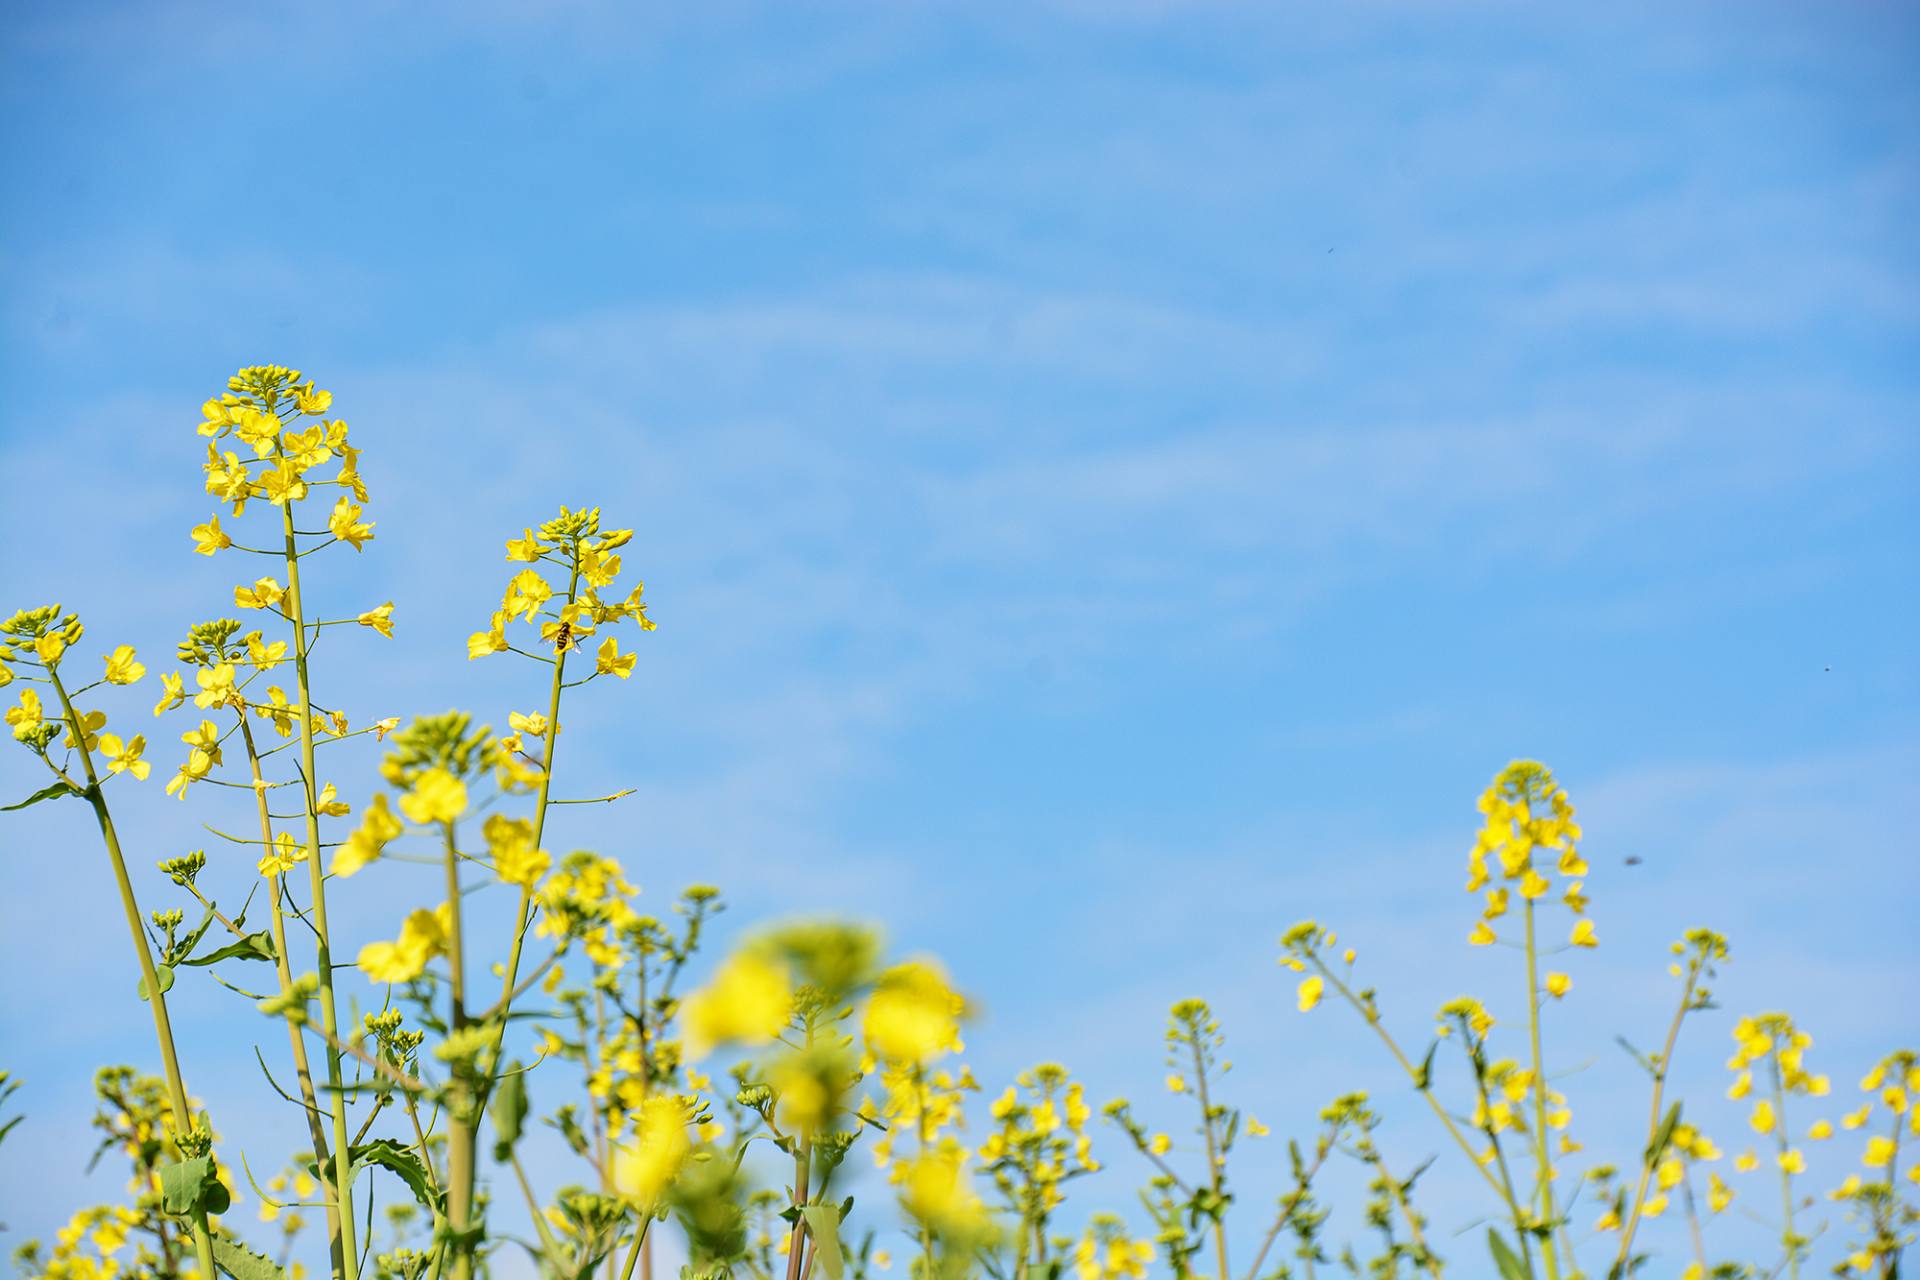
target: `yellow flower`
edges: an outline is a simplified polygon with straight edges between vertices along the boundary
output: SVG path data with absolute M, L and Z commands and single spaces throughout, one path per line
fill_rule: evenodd
M 236 608 L 249 609 L 271 608 L 280 604 L 286 593 L 273 577 L 264 577 L 257 580 L 252 587 L 240 586 L 235 588 L 234 599 Z
M 402 823 L 390 812 L 385 794 L 376 794 L 362 813 L 362 823 L 335 852 L 330 869 L 332 874 L 349 877 L 377 858 L 387 844 L 402 833 Z
M 1523 875 L 1519 890 L 1522 896 L 1530 901 L 1538 899 L 1550 891 L 1551 883 L 1530 866 Z
M 1187 1092 L 1187 1084 L 1183 1077 L 1177 1074 L 1169 1074 L 1166 1078 L 1166 1086 L 1169 1091 L 1178 1094 Z
M 1750 1125 L 1756 1133 L 1765 1134 L 1771 1132 L 1775 1126 L 1776 1120 L 1774 1109 L 1770 1101 L 1763 1099 L 1755 1105 L 1750 1117 Z
M 467 790 L 464 783 L 443 768 L 433 768 L 420 775 L 414 783 L 411 791 L 400 799 L 399 806 L 408 819 L 420 825 L 455 821 L 464 814 L 468 804 Z
M 1733 1083 L 1729 1088 L 1726 1095 L 1731 1100 L 1741 1100 L 1750 1093 L 1752 1086 L 1752 1077 L 1750 1071 L 1741 1071 L 1736 1077 Z
M 183 676 L 178 673 L 166 673 L 161 676 L 163 695 L 154 708 L 154 713 L 157 717 L 182 704 L 186 699 Z
M 625 655 L 618 654 L 617 640 L 612 636 L 607 636 L 597 650 L 596 673 L 601 674 L 612 674 L 624 679 L 628 678 L 634 669 L 638 655 L 630 653 Z
M 923 1064 L 947 1052 L 960 1049 L 958 1020 L 965 1011 L 965 999 L 952 991 L 938 967 L 925 961 L 909 961 L 883 973 L 870 999 L 863 1019 L 863 1031 L 869 1048 L 882 1060 Z
M 537 539 L 530 528 L 525 528 L 523 539 L 509 540 L 506 544 L 506 558 L 510 561 L 533 563 L 537 561 L 543 553 L 549 549 Z
M 1547 976 L 1545 984 L 1547 990 L 1554 999 L 1563 998 L 1571 988 L 1572 983 L 1569 975 L 1551 971 Z
M 379 606 L 359 615 L 356 620 L 360 625 L 372 628 L 386 638 L 392 638 L 393 631 L 390 619 L 394 606 L 391 600 Z
M 444 904 L 438 911 L 419 909 L 412 912 L 403 923 L 399 939 L 395 942 L 375 942 L 363 947 L 356 963 L 374 981 L 380 983 L 406 982 L 419 977 L 431 960 L 444 952 L 448 926 L 452 916 Z
M 534 570 L 523 570 L 514 576 L 503 599 L 503 609 L 509 620 L 523 615 L 530 620 L 553 594 L 550 585 Z
M 1849 1130 L 1857 1129 L 1866 1123 L 1871 1111 L 1871 1103 L 1864 1104 L 1855 1111 L 1844 1115 L 1842 1119 L 1842 1126 Z
M 1492 944 L 1496 939 L 1496 935 L 1486 921 L 1482 919 L 1477 921 L 1468 939 L 1471 945 L 1482 946 Z
M 144 780 L 150 775 L 151 765 L 141 758 L 146 742 L 143 735 L 136 735 L 125 743 L 115 734 L 102 734 L 99 739 L 100 750 L 109 763 L 110 771 L 115 774 L 127 772 L 138 780 Z
M 288 832 L 280 832 L 275 836 L 273 845 L 268 848 L 257 864 L 258 872 L 264 877 L 273 877 L 288 871 L 307 859 L 308 851 L 304 844 L 298 844 Z
M 498 876 L 503 882 L 531 889 L 551 868 L 551 856 L 533 845 L 531 821 L 494 814 L 486 820 L 483 829 Z
M 263 472 L 258 482 L 261 494 L 273 505 L 281 506 L 304 499 L 308 492 L 308 486 L 297 469 L 290 465 L 291 460 L 282 459 L 281 464 Z
M 288 647 L 286 642 L 280 641 L 265 643 L 259 633 L 255 632 L 248 635 L 246 641 L 249 662 L 262 671 L 270 671 L 283 661 Z
M 97 732 L 108 722 L 105 714 L 96 710 L 78 714 L 80 735 L 86 749 L 93 750 L 97 745 Z M 76 745 L 74 729 L 70 721 L 62 744 L 70 748 Z
M 762 1044 L 772 1040 L 788 1023 L 793 995 L 785 969 L 753 953 L 739 953 L 726 960 L 706 987 L 688 997 L 681 1009 L 687 1060 L 701 1059 L 719 1043 Z
M 1734 1193 L 1717 1173 L 1710 1173 L 1708 1185 L 1708 1202 L 1711 1211 L 1715 1213 L 1723 1212 L 1734 1198 Z
M 1164 1133 L 1155 1133 L 1148 1142 L 1148 1151 L 1154 1155 L 1164 1155 L 1170 1148 L 1170 1138 Z
M 1750 1172 L 1758 1167 L 1758 1160 L 1754 1151 L 1750 1148 L 1735 1159 L 1734 1166 L 1738 1172 Z
M 493 615 L 489 630 L 472 633 L 469 637 L 467 644 L 469 658 L 473 659 L 508 650 L 504 631 L 507 615 L 503 612 L 497 612 Z
M 124 645 L 116 648 L 113 653 L 105 658 L 106 669 L 104 677 L 108 683 L 118 685 L 129 685 L 138 681 L 145 675 L 146 668 L 136 660 L 134 647 Z
M 357 551 L 361 550 L 366 542 L 374 537 L 372 521 L 361 522 L 363 507 L 352 504 L 344 494 L 337 501 L 329 516 L 329 529 L 338 540 L 352 546 Z
M 221 550 L 233 546 L 232 538 L 223 531 L 216 513 L 207 523 L 195 526 L 190 532 L 195 544 L 194 550 L 198 554 L 210 556 Z
M 255 449 L 257 456 L 264 458 L 273 451 L 280 427 L 277 417 L 271 413 L 249 408 L 241 408 L 236 411 L 236 436 Z
M 1867 1168 L 1882 1168 L 1889 1164 L 1895 1152 L 1895 1144 L 1891 1138 L 1882 1135 L 1871 1137 L 1861 1161 Z
M 4 717 L 6 723 L 13 727 L 13 737 L 24 742 L 43 722 L 42 704 L 36 691 L 30 688 L 21 690 L 19 706 L 7 710 Z
M 1324 987 L 1324 979 L 1319 975 L 1311 975 L 1301 981 L 1297 989 L 1297 1003 L 1299 1011 L 1304 1012 L 1312 1010 L 1322 998 Z
M 1597 947 L 1598 943 L 1593 924 L 1591 920 L 1583 918 L 1576 923 L 1570 935 L 1569 941 L 1571 945 L 1579 947 L 1590 948 Z
M 223 663 L 217 666 L 198 670 L 195 675 L 199 691 L 194 698 L 195 707 L 203 709 L 224 705 L 235 697 L 236 691 L 234 687 L 235 670 L 234 665 Z
M 1810 1140 L 1822 1140 L 1831 1138 L 1833 1131 L 1832 1122 L 1822 1119 L 1813 1124 L 1807 1133 Z
M 537 712 L 526 713 L 509 712 L 509 726 L 517 733 L 523 733 L 539 738 L 546 737 L 549 724 L 547 716 Z
M 57 633 L 49 633 L 38 638 L 35 643 L 35 652 L 41 661 L 50 666 L 57 664 L 68 646 L 68 642 L 64 635 Z
M 1790 1148 L 1776 1157 L 1779 1167 L 1788 1174 L 1799 1174 L 1804 1172 L 1806 1167 L 1804 1157 L 1799 1150 Z
M 660 1203 L 668 1187 L 693 1152 L 686 1107 L 678 1096 L 659 1094 L 647 1098 L 642 1104 L 634 1138 L 616 1145 L 613 1157 L 613 1182 L 618 1193 L 649 1211 Z

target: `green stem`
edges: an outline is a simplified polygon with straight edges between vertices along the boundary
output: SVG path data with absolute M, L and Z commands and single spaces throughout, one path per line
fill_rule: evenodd
M 1661 1124 L 1665 1082 L 1683 1019 L 1692 1004 L 1692 994 L 1699 975 L 1699 965 L 1690 959 L 1679 1006 L 1669 1027 L 1663 1048 L 1653 1067 L 1654 1082 L 1651 1097 L 1647 1144 L 1630 1214 L 1623 1228 L 1614 1266 L 1617 1271 L 1624 1269 L 1640 1221 L 1653 1168 L 1652 1145 Z
M 298 1090 L 303 1101 L 316 1161 L 323 1167 L 330 1162 L 325 1127 L 322 1122 L 301 1027 L 297 1020 L 287 1019 Z M 245 708 L 237 712 L 253 781 L 263 848 L 272 849 L 273 833 L 268 803 L 257 745 L 246 718 Z M 293 979 L 286 944 L 281 878 L 277 875 L 270 878 L 270 927 L 275 949 L 276 971 L 282 995 L 291 989 Z M 340 1272 L 344 1246 L 339 1221 L 343 1207 L 328 1185 L 327 1211 L 330 1248 L 334 1272 Z
M 1373 1029 L 1409 1078 L 1415 1082 L 1430 1108 L 1463 1153 L 1493 1191 L 1518 1213 L 1509 1193 L 1479 1159 L 1453 1119 L 1435 1098 L 1429 1081 L 1422 1083 L 1420 1073 L 1413 1065 L 1387 1030 L 1375 1009 L 1361 999 L 1324 963 L 1317 950 L 1309 953 L 1309 958 L 1318 971 Z
M 1552 1186 L 1553 1174 L 1546 1125 L 1546 1078 L 1543 1065 L 1538 968 L 1534 901 L 1526 898 L 1524 910 L 1528 990 L 1529 1025 L 1532 1060 L 1536 1147 L 1538 1167 L 1538 1197 L 1543 1233 L 1540 1237 L 1542 1255 L 1549 1280 L 1559 1280 L 1559 1267 L 1552 1233 L 1556 1218 Z
M 104 796 L 79 717 L 55 668 L 49 663 L 48 672 L 53 686 L 60 699 L 69 733 L 74 740 L 89 785 L 85 793 L 95 815 L 107 851 L 145 985 L 163 1065 L 173 1119 L 176 1158 L 180 1158 L 178 1139 L 193 1127 L 189 1099 L 180 1068 L 167 1005 L 116 830 Z M 205 1211 L 197 1208 L 192 1219 L 196 1258 L 203 1278 L 215 1277 L 209 1225 Z
M 467 1280 L 473 1269 L 473 1244 L 468 1238 L 476 1182 L 475 1137 L 481 1112 L 477 1104 L 479 1093 L 473 1064 L 455 1063 L 449 1090 L 448 1131 L 448 1221 L 456 1241 L 453 1260 L 455 1280 Z M 464 959 L 459 861 L 453 822 L 443 822 L 444 862 L 449 917 L 447 949 L 451 1006 L 450 1026 L 456 1035 L 468 1025 L 464 999 Z
M 1778 1162 L 1782 1189 L 1783 1223 L 1783 1241 L 1789 1273 L 1793 1280 L 1799 1280 L 1801 1248 L 1794 1229 L 1792 1175 L 1786 1167 L 1784 1158 L 1789 1148 L 1785 1094 L 1777 1044 L 1771 1059 L 1775 1114 L 1775 1130 L 1780 1158 Z
M 546 816 L 551 803 L 550 796 L 555 746 L 560 727 L 559 716 L 564 677 L 566 650 L 560 650 L 554 655 L 541 778 L 537 791 L 532 840 L 535 848 L 541 847 Z M 495 1041 L 496 1050 L 504 1027 L 515 985 L 532 902 L 531 890 L 523 891 L 503 980 L 500 1025 Z M 579 575 L 577 555 L 567 594 L 568 603 L 572 603 L 577 592 Z
M 303 615 L 304 604 L 291 503 L 282 504 L 285 561 L 290 579 L 284 606 L 293 630 L 300 717 L 302 785 L 305 807 L 306 842 L 317 953 L 316 960 L 322 1026 L 327 1045 L 328 1088 L 333 1136 L 333 1171 L 334 1199 L 340 1206 L 341 1280 L 358 1280 L 359 1258 L 352 1210 L 352 1173 L 344 1076 L 341 1063 L 330 936 L 321 856 L 307 635 Z
M 1196 1079 L 1196 1095 L 1202 1109 L 1203 1126 L 1209 1165 L 1209 1185 L 1213 1193 L 1213 1227 L 1219 1276 L 1224 1280 L 1230 1277 L 1222 1207 L 1223 1160 L 1218 1151 L 1214 1120 L 1199 1033 L 1195 1032 L 1191 1043 Z

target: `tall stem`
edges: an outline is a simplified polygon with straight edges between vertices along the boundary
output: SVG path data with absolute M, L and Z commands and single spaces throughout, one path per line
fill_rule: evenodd
M 549 807 L 555 745 L 560 726 L 559 716 L 564 677 L 566 650 L 561 649 L 554 654 L 542 767 L 542 775 L 537 791 L 532 840 L 535 848 L 540 848 L 544 835 L 544 825 Z M 529 889 L 522 893 L 508 959 L 503 976 L 500 1029 L 496 1034 L 495 1046 L 497 1050 L 499 1035 L 504 1033 L 508 1004 L 515 985 L 533 896 Z M 567 591 L 567 601 L 571 605 L 577 593 L 579 578 L 577 555 Z
M 476 1177 L 475 1136 L 481 1112 L 475 1107 L 479 1092 L 472 1064 L 455 1063 L 449 1096 L 448 1163 L 448 1221 L 454 1237 L 454 1277 L 465 1280 L 473 1273 L 473 1242 L 468 1238 Z M 447 947 L 451 1005 L 449 1026 L 456 1035 L 468 1025 L 465 998 L 462 902 L 454 824 L 446 821 L 443 825 L 446 890 L 449 913 Z
M 179 1138 L 193 1127 L 190 1106 L 179 1063 L 167 1005 L 118 837 L 86 740 L 81 721 L 56 670 L 49 663 L 48 674 L 61 703 L 68 731 L 75 743 L 89 785 L 85 793 L 95 815 L 108 854 L 147 993 L 166 1080 L 173 1119 L 175 1154 L 179 1159 Z M 196 1257 L 203 1280 L 211 1280 L 215 1275 L 207 1215 L 203 1209 L 196 1209 L 192 1220 Z
M 1528 1004 L 1532 1062 L 1540 1224 L 1544 1230 L 1540 1237 L 1542 1255 L 1549 1280 L 1558 1280 L 1559 1268 L 1552 1232 L 1557 1217 L 1552 1187 L 1553 1175 L 1546 1125 L 1546 1080 L 1543 1064 L 1538 967 L 1534 901 L 1528 898 L 1525 902 L 1525 935 L 1528 987 Z
M 289 1018 L 288 1027 L 297 1083 L 318 1165 L 329 1164 L 328 1144 L 313 1085 L 310 1065 L 300 1024 Z M 239 710 L 239 723 L 254 785 L 258 821 L 264 850 L 273 849 L 272 823 L 258 750 L 244 709 Z M 275 949 L 276 971 L 282 995 L 290 991 L 293 979 L 287 951 L 282 896 L 285 886 L 277 873 L 270 881 L 270 927 Z M 343 1204 L 328 1186 L 327 1211 L 332 1268 L 339 1273 L 344 1249 L 340 1225 Z
M 1653 1064 L 1653 1078 L 1647 1140 L 1647 1152 L 1644 1156 L 1630 1214 L 1621 1232 L 1621 1241 L 1616 1255 L 1615 1269 L 1623 1269 L 1629 1255 L 1640 1220 L 1654 1166 L 1652 1159 L 1652 1144 L 1661 1124 L 1664 1087 L 1682 1022 L 1692 1003 L 1692 993 L 1699 976 L 1699 964 L 1689 960 L 1679 1006 L 1669 1026 L 1660 1056 Z
M 1479 1159 L 1452 1117 L 1434 1096 L 1430 1081 L 1423 1081 L 1421 1075 L 1385 1027 L 1377 1011 L 1370 1003 L 1364 1002 L 1329 968 L 1316 950 L 1307 956 L 1318 972 L 1363 1018 L 1373 1029 L 1410 1080 L 1415 1082 L 1430 1108 L 1465 1156 L 1492 1190 L 1518 1214 L 1511 1195 Z
M 1775 1129 L 1779 1154 L 1778 1162 L 1782 1187 L 1783 1227 L 1783 1243 L 1787 1256 L 1788 1271 L 1793 1280 L 1799 1280 L 1801 1247 L 1794 1229 L 1794 1205 L 1792 1191 L 1792 1174 L 1786 1166 L 1785 1157 L 1789 1149 L 1785 1093 L 1777 1046 L 1771 1058 L 1773 1091 L 1775 1107 Z
M 1218 1151 L 1213 1113 L 1199 1035 L 1196 1030 L 1192 1043 L 1197 1095 L 1203 1114 L 1203 1125 L 1209 1164 L 1209 1184 L 1213 1194 L 1213 1229 L 1220 1280 L 1230 1280 L 1222 1199 L 1223 1161 Z
M 293 625 L 300 719 L 302 782 L 305 812 L 306 842 L 317 953 L 316 961 L 322 1026 L 327 1045 L 328 1087 L 333 1136 L 333 1181 L 335 1202 L 340 1205 L 340 1280 L 358 1280 L 359 1261 L 352 1207 L 352 1171 L 345 1090 L 333 977 L 333 964 L 321 856 L 307 635 L 292 503 L 282 504 L 285 561 L 289 578 L 285 609 Z

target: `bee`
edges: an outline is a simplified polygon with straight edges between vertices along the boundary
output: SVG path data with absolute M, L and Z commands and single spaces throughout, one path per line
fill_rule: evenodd
M 570 648 L 573 641 L 573 629 L 570 621 L 562 621 L 554 638 L 554 645 L 557 653 L 564 653 Z
M 1632 855 L 1624 858 L 1624 864 L 1628 866 L 1637 866 L 1642 864 L 1642 858 L 1636 855 Z

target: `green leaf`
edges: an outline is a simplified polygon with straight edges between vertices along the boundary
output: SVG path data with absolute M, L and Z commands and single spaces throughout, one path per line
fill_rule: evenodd
M 1489 1228 L 1488 1233 L 1489 1248 L 1503 1280 L 1532 1280 L 1530 1268 L 1510 1248 L 1496 1230 Z
M 272 939 L 268 931 L 258 931 L 247 935 L 206 955 L 184 960 L 184 964 L 194 966 L 204 966 L 228 959 L 264 960 L 270 962 L 277 958 Z
M 230 1194 L 218 1178 L 215 1164 L 211 1156 L 201 1156 L 161 1166 L 160 1173 L 163 1211 L 171 1215 L 189 1217 L 199 1209 L 211 1214 L 223 1213 L 231 1206 Z
M 164 964 L 158 964 L 155 969 L 159 990 L 163 994 L 170 990 L 174 983 L 174 971 L 172 967 Z M 139 996 L 143 1001 L 150 999 L 145 976 L 143 975 L 138 981 L 137 990 Z
M 1437 1039 L 1430 1046 L 1423 1061 L 1415 1074 L 1414 1083 L 1416 1091 L 1424 1093 L 1430 1090 L 1434 1057 L 1439 1046 Z
M 1646 1165 L 1650 1167 L 1658 1163 L 1668 1147 L 1680 1118 L 1681 1104 L 1676 1101 L 1669 1109 L 1645 1154 Z
M 808 1227 L 817 1242 L 817 1256 L 829 1280 L 841 1280 L 844 1272 L 844 1258 L 839 1237 L 840 1207 L 833 1204 L 808 1204 L 802 1211 Z
M 64 782 L 57 782 L 32 794 L 26 799 L 15 804 L 0 806 L 0 811 L 20 810 L 45 800 L 71 795 L 81 795 L 85 793 Z
M 237 1241 L 225 1236 L 213 1236 L 212 1248 L 216 1265 L 235 1280 L 287 1280 L 286 1273 L 268 1258 L 252 1251 Z
M 166 952 L 165 963 L 178 966 L 189 955 L 205 934 L 214 918 L 214 909 L 209 906 L 199 923 L 186 937 L 177 939 L 174 946 Z
M 520 1062 L 511 1062 L 496 1084 L 493 1101 L 489 1109 L 496 1129 L 494 1159 L 499 1163 L 505 1163 L 512 1158 L 514 1148 L 521 1136 L 529 1107 L 524 1071 Z
M 349 1147 L 350 1164 L 355 1171 L 372 1166 L 382 1167 L 400 1178 L 409 1188 L 418 1202 L 437 1218 L 444 1214 L 445 1206 L 433 1189 L 430 1177 L 414 1151 L 396 1143 L 391 1139 L 381 1139 L 374 1142 Z

